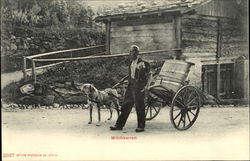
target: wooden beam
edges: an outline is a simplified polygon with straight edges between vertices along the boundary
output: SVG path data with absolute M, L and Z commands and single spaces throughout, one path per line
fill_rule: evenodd
M 222 99 L 220 97 L 220 90 L 221 86 L 220 81 L 221 83 L 221 78 L 220 71 L 221 73 L 220 66 L 220 62 L 221 52 L 222 36 L 221 38 L 222 33 L 221 20 L 219 17 L 217 23 L 218 23 L 217 38 L 217 53 L 216 51 L 217 55 L 216 53 L 217 67 L 217 98 L 218 100 Z
M 47 65 L 41 66 L 34 68 L 37 70 L 51 67 L 61 64 L 66 63 L 64 62 L 59 62 L 51 64 Z M 26 72 L 28 72 L 32 71 L 32 67 L 31 69 L 26 69 Z M 67 62 L 67 61 L 66 60 L 66 62 Z
M 222 38 L 222 29 L 221 20 L 222 19 L 218 18 L 218 22 L 216 23 L 218 23 L 217 38 L 217 49 L 216 47 L 217 52 L 215 53 L 217 53 L 216 57 L 218 61 L 219 61 L 219 60 L 221 56 L 221 52 Z
M 37 70 L 51 67 L 65 63 L 70 62 L 68 61 L 62 61 L 64 62 L 59 62 L 55 63 L 42 66 L 36 67 L 35 69 Z M 26 69 L 26 73 L 32 71 L 32 68 L 28 69 Z M 106 53 L 102 52 L 104 53 L 97 53 L 103 55 Z M 95 55 L 97 54 L 93 54 L 92 56 Z
M 26 66 L 27 68 L 26 61 L 26 57 L 24 55 L 23 60 L 23 77 L 25 81 L 27 79 Z
M 207 20 L 213 22 L 217 22 L 218 18 L 219 17 L 204 15 L 197 14 L 193 15 L 181 15 L 185 18 L 196 19 Z M 226 19 L 228 18 L 224 18 L 222 19 Z M 229 17 L 228 19 L 230 19 Z
M 179 9 L 162 9 L 154 11 L 150 11 L 135 13 L 127 13 L 112 15 L 104 16 L 100 16 L 96 18 L 95 19 L 96 23 L 97 22 L 103 21 L 104 22 L 108 20 L 109 19 L 122 19 L 124 16 L 129 17 L 137 17 L 150 15 L 155 14 L 161 13 L 176 14 L 180 14 L 181 12 L 181 10 Z
M 41 62 L 58 61 L 72 61 L 83 60 L 98 59 L 109 58 L 118 57 L 127 56 L 130 54 L 128 53 L 121 53 L 123 54 L 107 55 L 91 56 L 82 57 L 68 58 L 64 58 L 48 59 L 31 59 L 37 62 Z M 177 49 L 173 49 L 157 50 L 144 52 L 140 52 L 140 55 L 149 54 L 153 54 L 161 52 L 175 51 L 179 51 L 182 49 L 178 48 L 175 48 Z
M 88 49 L 100 47 L 102 47 L 105 45 L 97 45 L 99 46 L 95 46 L 80 48 L 74 49 L 70 49 L 57 51 L 44 53 L 30 56 L 29 56 L 25 58 L 30 59 L 38 57 L 52 55 L 62 53 L 76 51 Z
M 230 17 L 227 17 L 223 16 L 225 17 L 220 16 L 208 15 L 199 14 L 199 16 L 210 19 L 213 20 L 211 19 L 217 20 L 215 19 L 221 18 L 231 20 L 235 19 Z
M 106 25 L 106 33 L 105 42 L 105 46 L 106 54 L 110 54 L 110 33 L 111 25 L 111 21 L 107 21 L 105 27 Z
M 182 27 L 181 29 L 182 25 L 182 19 L 181 15 L 177 15 L 174 20 L 175 24 L 174 23 L 175 27 L 175 31 L 176 45 L 177 48 L 182 48 Z M 177 59 L 181 59 L 180 58 L 182 54 L 182 50 L 181 49 L 177 56 Z
M 93 56 L 82 57 L 68 58 L 64 58 L 48 59 L 33 59 L 34 61 L 39 62 L 45 62 L 56 61 L 54 62 L 59 61 L 72 61 L 83 60 L 98 59 L 109 58 L 118 57 L 127 56 L 130 54 L 120 54 L 112 55 L 108 54 L 110 55 Z
M 202 64 L 206 65 L 210 64 L 213 65 L 217 64 L 217 59 L 215 57 L 214 55 L 214 57 L 204 58 L 201 60 Z M 235 59 L 239 58 L 236 56 L 234 57 L 229 57 L 231 58 L 225 57 L 220 58 L 220 64 L 228 64 L 236 62 L 235 61 Z
M 36 78 L 35 67 L 35 63 L 34 59 L 31 60 L 32 66 L 32 77 L 35 84 L 36 82 Z
M 162 24 L 171 23 L 173 21 L 174 17 L 173 16 L 170 16 L 166 17 L 159 17 L 151 18 L 147 18 L 147 20 L 141 19 L 136 19 L 124 21 L 116 21 L 112 22 L 112 23 L 111 27 L 114 28 L 114 27 L 127 26 L 137 26 L 137 28 L 141 25 L 149 25 Z
M 176 30 L 176 34 L 177 48 L 182 48 L 182 28 L 181 30 L 182 24 L 182 20 L 181 16 L 176 16 L 175 20 Z

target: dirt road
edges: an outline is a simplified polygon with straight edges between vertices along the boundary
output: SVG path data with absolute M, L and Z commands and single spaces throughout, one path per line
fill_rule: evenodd
M 6 85 L 10 84 L 10 83 L 19 81 L 23 78 L 23 74 L 22 71 L 18 71 L 14 72 L 1 74 L 1 91 L 5 86 L 6 88 Z
M 6 73 L 1 73 L 1 90 L 9 84 L 13 82 L 17 82 L 21 80 L 23 77 L 23 72 L 21 71 L 14 71 L 16 72 Z M 45 69 L 37 69 L 36 72 L 37 75 L 44 73 L 47 70 Z M 28 70 L 27 75 L 31 75 L 31 71 L 29 71 Z
M 170 160 L 189 159 L 234 159 L 249 159 L 249 108 L 247 107 L 232 108 L 203 108 L 196 122 L 193 127 L 186 131 L 178 131 L 173 128 L 169 119 L 169 109 L 165 107 L 154 120 L 147 122 L 146 131 L 142 133 L 137 133 L 134 131 L 136 127 L 136 114 L 132 112 L 123 131 L 110 131 L 109 126 L 115 123 L 116 117 L 111 121 L 105 121 L 109 114 L 107 110 L 102 110 L 102 125 L 98 127 L 93 124 L 91 125 L 87 124 L 88 120 L 88 110 L 74 109 L 70 110 L 46 109 L 29 110 L 16 112 L 2 112 L 3 148 L 4 159 L 9 160 L 34 160 L 87 159 L 103 160 L 112 159 L 116 160 L 137 159 L 163 160 L 166 159 Z M 121 136 L 129 139 L 112 139 L 112 137 L 119 137 Z M 94 121 L 97 122 L 97 114 L 94 110 Z M 13 153 L 11 157 L 6 154 Z

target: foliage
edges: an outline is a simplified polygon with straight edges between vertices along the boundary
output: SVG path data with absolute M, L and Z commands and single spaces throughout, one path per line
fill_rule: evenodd
M 29 82 L 25 82 L 23 79 L 18 82 L 13 82 L 9 84 L 2 90 L 1 94 L 1 98 L 3 102 L 8 103 L 14 103 L 18 100 L 16 99 L 22 96 L 22 94 L 19 89 L 20 87 L 26 83 L 31 83 Z
M 69 82 L 75 81 L 85 83 L 92 83 L 99 89 L 109 88 L 116 84 L 120 79 L 127 75 L 128 61 L 126 58 L 122 57 L 118 58 L 116 58 L 97 60 L 79 61 L 81 62 L 67 63 L 63 64 L 50 69 L 45 73 L 41 75 L 38 75 L 37 79 L 41 82 L 39 83 L 45 83 L 49 84 L 52 82 L 62 81 Z
M 71 63 L 67 63 L 59 65 L 54 68 L 48 69 L 48 71 L 42 74 L 37 76 L 38 83 L 52 84 L 56 82 L 71 82 L 75 81 L 83 83 L 91 83 L 99 89 L 110 88 L 114 85 L 125 76 L 128 74 L 128 60 L 124 57 L 120 57 L 118 58 L 113 58 L 98 60 L 93 60 L 83 61 Z M 21 95 L 19 88 L 23 85 L 30 82 L 26 82 L 22 80 L 18 82 L 11 83 L 5 87 L 2 91 L 2 101 L 9 103 L 15 103 Z M 33 81 L 29 76 L 28 81 Z
M 82 1 L 66 0 L 2 0 L 1 13 L 2 22 L 1 35 L 1 51 L 2 65 L 1 72 L 10 72 L 22 69 L 22 56 L 34 55 L 35 54 L 59 50 L 104 44 L 104 36 L 105 38 L 103 27 L 97 24 L 93 21 L 95 15 L 94 11 L 83 2 Z
M 44 0 L 40 1 L 34 0 L 3 0 L 2 10 L 3 16 L 3 20 L 10 22 L 12 26 L 21 25 L 26 25 L 38 27 L 43 27 L 47 26 L 56 25 L 54 26 L 63 25 L 69 27 L 92 27 L 93 23 L 93 19 L 94 13 L 90 7 L 86 7 L 86 4 L 80 1 L 56 0 Z

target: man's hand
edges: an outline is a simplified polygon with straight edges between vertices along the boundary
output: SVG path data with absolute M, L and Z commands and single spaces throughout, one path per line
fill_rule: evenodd
M 140 62 L 137 66 L 137 67 L 139 70 L 147 68 L 146 67 L 144 62 Z
M 148 91 L 148 86 L 147 85 L 140 91 L 143 92 L 147 93 Z

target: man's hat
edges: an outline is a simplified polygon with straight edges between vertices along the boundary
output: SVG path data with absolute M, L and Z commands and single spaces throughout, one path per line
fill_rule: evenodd
M 132 44 L 131 49 L 137 52 L 139 52 L 139 47 L 137 45 L 133 45 Z

